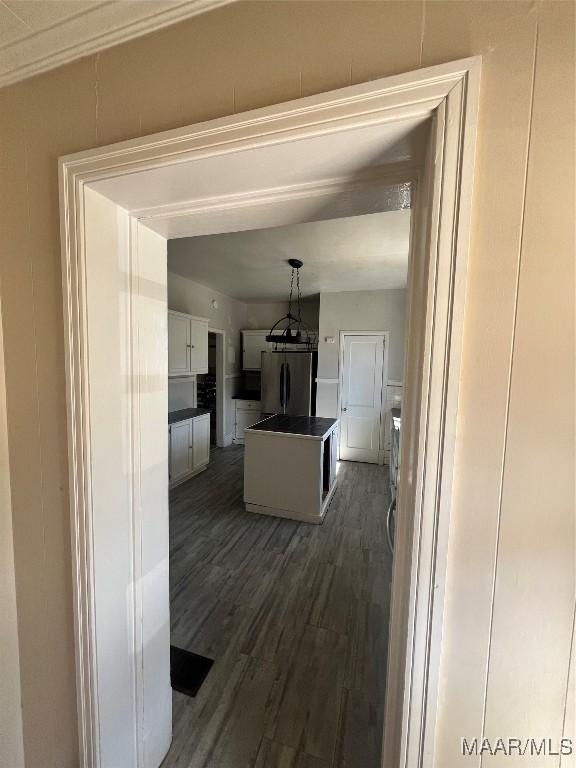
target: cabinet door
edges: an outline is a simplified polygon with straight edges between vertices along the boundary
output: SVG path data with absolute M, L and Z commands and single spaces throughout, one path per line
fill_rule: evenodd
M 237 410 L 236 415 L 236 439 L 244 439 L 244 431 L 247 427 L 251 426 L 261 420 L 261 413 L 254 411 Z
M 268 351 L 269 345 L 266 341 L 266 336 L 269 332 L 263 331 L 258 333 L 242 334 L 243 340 L 243 370 L 261 370 L 261 351 Z
M 193 421 L 192 427 L 193 437 L 193 465 L 195 469 L 208 463 L 210 454 L 210 414 L 204 416 L 196 417 Z
M 168 312 L 168 363 L 169 375 L 181 375 L 190 373 L 191 331 L 190 319 L 177 313 Z
M 170 425 L 170 482 L 173 482 L 190 473 L 193 469 L 192 460 L 192 421 L 188 420 Z
M 208 373 L 208 322 L 191 318 L 190 320 L 191 336 L 191 358 L 190 371 L 193 373 Z

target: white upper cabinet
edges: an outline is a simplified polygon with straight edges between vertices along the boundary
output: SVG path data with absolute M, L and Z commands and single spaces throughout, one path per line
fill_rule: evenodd
M 205 319 L 190 317 L 191 333 L 191 363 L 190 372 L 195 374 L 208 373 L 208 320 Z
M 271 346 L 266 340 L 266 336 L 269 334 L 269 330 L 242 330 L 242 364 L 243 370 L 261 370 L 261 352 L 270 350 Z
M 200 318 L 169 310 L 168 315 L 168 366 L 169 376 L 183 376 L 208 372 L 208 319 Z
M 187 375 L 190 371 L 191 324 L 188 316 L 169 311 L 168 314 L 168 359 L 169 375 Z

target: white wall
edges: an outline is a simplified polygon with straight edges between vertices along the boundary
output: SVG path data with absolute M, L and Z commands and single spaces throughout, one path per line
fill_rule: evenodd
M 318 378 L 337 380 L 339 375 L 339 362 L 340 352 L 339 337 L 340 331 L 367 331 L 380 330 L 389 332 L 388 371 L 388 379 L 394 381 L 402 381 L 403 373 L 405 329 L 405 307 L 406 291 L 402 289 L 388 290 L 327 293 L 320 294 Z M 338 388 L 336 382 L 318 382 L 317 403 L 317 414 L 321 416 L 336 417 Z M 334 337 L 334 343 L 326 343 L 325 337 Z
M 196 382 L 196 376 L 181 380 L 173 380 L 169 379 L 168 384 L 168 408 L 169 412 L 187 408 L 195 408 L 197 403 Z
M 20 682 L 20 672 L 15 583 L 11 499 L 6 416 L 6 401 L 2 326 L 0 312 L 0 618 L 0 763 L 11 768 L 23 768 L 24 762 Z
M 288 302 L 260 303 L 246 303 L 247 313 L 246 319 L 247 323 L 246 328 L 253 329 L 270 329 L 274 323 L 278 321 L 281 316 L 285 315 L 288 309 Z M 312 330 L 318 330 L 320 301 L 319 297 L 313 297 L 302 302 L 302 319 Z

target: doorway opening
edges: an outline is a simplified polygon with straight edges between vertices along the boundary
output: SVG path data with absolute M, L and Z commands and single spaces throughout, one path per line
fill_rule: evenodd
M 381 200 L 382 183 L 396 185 L 411 175 L 417 190 L 408 284 L 408 338 L 404 380 L 405 392 L 392 595 L 383 765 L 421 765 L 433 742 L 444 595 L 445 555 L 450 514 L 468 232 L 478 90 L 479 61 L 466 60 L 371 83 L 108 148 L 93 150 L 61 160 L 61 197 L 67 350 L 69 436 L 81 766 L 158 766 L 168 751 L 171 739 L 171 697 L 169 685 L 168 536 L 167 478 L 166 239 L 285 225 L 297 221 L 370 213 Z M 337 377 L 318 372 L 318 397 L 324 404 L 337 401 Z
M 227 318 L 226 335 L 233 352 L 224 363 L 229 386 L 224 408 L 234 419 L 234 445 L 211 449 L 208 463 L 169 493 L 171 644 L 182 654 L 191 654 L 199 671 L 214 663 L 192 701 L 173 678 L 173 739 L 163 767 L 201 764 L 206 750 L 215 764 L 266 765 L 274 761 L 319 761 L 331 768 L 351 761 L 355 743 L 364 743 L 363 768 L 380 768 L 386 681 L 386 666 L 393 559 L 386 528 L 386 512 L 392 500 L 389 472 L 384 463 L 384 419 L 388 381 L 388 344 L 392 345 L 396 389 L 401 388 L 404 357 L 406 294 L 411 225 L 412 181 L 398 181 L 395 187 L 381 183 L 379 212 L 257 229 L 168 240 L 168 309 L 205 323 L 208 355 L 197 366 L 213 374 L 211 324 Z M 281 331 L 290 308 L 286 292 L 287 254 L 307 254 L 298 279 L 302 300 L 295 312 L 308 332 L 300 343 L 268 340 L 272 326 Z M 197 409 L 171 412 L 171 444 L 183 424 L 192 436 L 193 454 L 197 451 L 195 430 L 210 406 L 205 383 L 215 381 L 200 372 L 189 388 L 197 387 Z M 350 425 L 338 415 L 339 402 L 344 399 L 351 408 L 369 410 L 372 445 L 353 447 L 354 431 L 367 414 L 354 412 Z M 284 417 L 283 435 L 264 433 L 276 413 Z M 347 436 L 344 453 L 345 467 L 338 464 L 338 434 L 342 428 Z M 299 435 L 303 423 L 326 431 Z M 385 326 L 387 332 L 341 330 Z M 176 358 L 178 343 L 176 336 L 168 342 Z M 290 417 L 294 418 L 298 432 L 290 434 Z M 181 355 L 184 359 L 186 335 L 181 335 Z M 227 720 L 223 732 L 220 726 L 224 709 Z

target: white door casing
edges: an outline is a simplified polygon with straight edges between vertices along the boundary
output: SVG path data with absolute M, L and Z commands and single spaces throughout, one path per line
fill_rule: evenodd
M 354 152 L 354 130 L 368 126 L 379 131 L 414 118 L 431 122 L 430 164 L 423 175 L 415 171 L 419 235 L 410 256 L 408 348 L 404 379 L 405 391 L 401 471 L 398 503 L 400 524 L 397 534 L 404 557 L 394 557 L 384 753 L 384 766 L 425 768 L 433 759 L 449 519 L 451 507 L 474 158 L 481 60 L 472 58 L 419 70 L 111 146 L 93 149 L 60 159 L 61 238 L 66 355 L 69 468 L 80 768 L 156 768 L 170 742 L 167 471 L 167 372 L 165 242 L 138 223 L 138 217 L 197 216 L 220 220 L 230 209 L 230 201 L 179 197 L 151 206 L 142 196 L 151 189 L 174 190 L 170 185 L 141 185 L 139 173 L 155 174 L 186 166 L 184 177 L 194 187 L 195 160 L 248 158 L 252 150 L 273 152 L 274 147 L 312 139 L 325 142 L 340 131 L 350 131 L 346 145 Z M 111 213 L 104 232 L 90 223 L 85 209 L 93 186 L 102 184 Z M 271 207 L 267 191 L 265 208 L 276 216 L 288 198 L 304 200 L 310 188 L 288 186 L 285 163 L 274 165 L 282 190 Z M 115 197 L 118 180 L 129 180 L 134 202 L 122 207 Z M 248 200 L 238 217 L 250 214 L 251 227 L 264 208 Z M 111 349 L 124 367 L 110 365 Z
M 383 464 L 382 430 L 383 426 L 384 390 L 384 383 L 386 379 L 387 336 L 385 332 L 344 332 L 340 334 L 341 353 L 340 392 L 340 459 L 345 460 Z
M 92 675 L 97 697 L 99 739 L 95 744 L 97 765 L 107 768 L 157 768 L 171 740 L 171 693 L 169 677 L 168 528 L 168 446 L 166 425 L 167 387 L 157 387 L 157 381 L 167 381 L 166 240 L 139 224 L 98 193 L 86 188 L 83 208 L 86 236 L 86 310 L 94 322 L 85 323 L 86 359 L 91 385 L 90 397 L 83 415 L 86 430 L 90 432 L 89 479 L 91 490 L 90 543 L 85 556 L 90 557 L 94 602 L 99 614 L 80 652 L 92 654 L 93 667 L 85 673 Z M 137 382 L 137 388 L 127 386 L 127 382 Z

